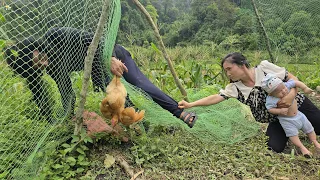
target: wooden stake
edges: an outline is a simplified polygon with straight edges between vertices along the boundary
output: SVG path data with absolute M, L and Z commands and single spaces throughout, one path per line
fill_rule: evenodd
M 261 34 L 262 34 L 266 42 L 267 48 L 270 58 L 271 62 L 274 63 L 274 59 L 272 54 L 270 42 L 265 28 L 261 19 L 258 13 L 258 9 L 257 8 L 254 0 L 251 0 L 251 2 L 254 8 L 255 14 L 262 30 Z
M 80 97 L 80 101 L 78 110 L 76 114 L 76 122 L 75 127 L 74 134 L 77 135 L 80 133 L 82 127 L 83 121 L 82 115 L 84 110 L 84 105 L 86 101 L 87 90 L 89 85 L 90 76 L 92 69 L 92 64 L 95 52 L 96 52 L 98 45 L 103 33 L 104 25 L 107 19 L 108 15 L 108 8 L 110 4 L 110 0 L 105 0 L 103 5 L 102 10 L 99 21 L 97 27 L 97 28 L 92 41 L 88 49 L 87 55 L 85 58 L 84 72 L 84 76 L 82 84 L 83 85 L 81 90 Z
M 171 60 L 168 54 L 167 53 L 163 42 L 158 29 L 151 16 L 150 15 L 141 3 L 137 0 L 132 0 L 133 2 L 138 8 L 146 17 L 149 23 L 152 27 L 152 28 L 160 46 L 162 53 L 168 64 L 170 70 L 172 74 L 176 84 L 180 91 L 186 101 L 188 101 L 187 94 L 187 93 L 180 82 L 175 71 Z

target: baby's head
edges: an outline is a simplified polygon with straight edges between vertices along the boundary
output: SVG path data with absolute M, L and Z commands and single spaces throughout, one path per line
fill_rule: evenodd
M 284 84 L 282 80 L 273 74 L 267 74 L 263 79 L 261 85 L 261 87 L 271 96 L 273 96 L 278 98 L 282 98 L 288 94 L 288 89 Z

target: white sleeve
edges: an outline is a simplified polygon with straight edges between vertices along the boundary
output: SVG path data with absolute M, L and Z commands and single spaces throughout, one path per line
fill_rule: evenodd
M 220 95 L 224 97 L 225 96 L 229 98 L 237 98 L 238 96 L 238 91 L 236 87 L 233 83 L 228 84 L 225 88 L 226 89 L 221 89 L 220 91 Z
M 271 73 L 275 75 L 280 78 L 280 79 L 285 80 L 286 76 L 287 76 L 287 72 L 285 68 L 284 67 L 280 67 L 274 64 L 269 62 L 266 60 L 265 60 L 261 62 L 260 65 L 262 71 L 268 74 L 269 73 Z

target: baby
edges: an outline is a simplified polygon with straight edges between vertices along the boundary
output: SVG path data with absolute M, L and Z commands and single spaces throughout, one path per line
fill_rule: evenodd
M 297 87 L 303 90 L 307 95 L 313 91 L 300 81 L 290 79 L 288 82 L 284 82 L 273 74 L 267 74 L 262 81 L 261 87 L 269 94 L 266 99 L 266 107 L 270 113 L 278 115 L 279 121 L 285 132 L 287 137 L 291 140 L 293 144 L 297 146 L 305 157 L 311 157 L 312 153 L 302 144 L 298 136 L 300 128 L 305 133 L 306 133 L 311 141 L 319 151 L 320 149 L 320 145 L 317 141 L 313 126 L 311 124 L 304 114 L 298 110 L 297 103 L 295 99 L 292 104 L 289 108 L 278 108 L 277 103 L 280 99 L 287 95 L 291 88 Z

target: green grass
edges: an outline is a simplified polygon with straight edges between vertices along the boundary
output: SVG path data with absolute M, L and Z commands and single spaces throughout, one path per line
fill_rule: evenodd
M 133 133 L 131 141 L 127 143 L 122 143 L 109 135 L 103 136 L 91 146 L 88 155 L 90 159 L 90 165 L 86 172 L 77 175 L 75 179 L 131 179 L 117 162 L 109 168 L 105 168 L 104 162 L 106 153 L 116 157 L 120 156 L 127 161 L 136 173 L 143 169 L 144 173 L 138 177 L 149 179 L 240 179 L 320 179 L 320 162 L 316 159 L 306 159 L 296 154 L 295 148 L 290 144 L 284 153 L 274 153 L 266 149 L 265 124 L 261 124 L 261 129 L 256 136 L 234 144 L 218 143 L 209 144 L 201 142 L 191 135 L 182 130 L 169 127 L 162 127 L 151 133 L 138 136 Z M 169 49 L 169 54 L 173 61 L 178 74 L 184 86 L 200 90 L 203 86 L 215 84 L 222 87 L 227 83 L 220 75 L 216 76 L 220 70 L 219 63 L 220 59 L 226 52 L 216 52 L 208 47 L 204 48 L 198 47 L 187 47 L 183 48 Z M 179 91 L 176 87 L 164 59 L 158 54 L 149 49 L 131 47 L 134 57 L 138 58 L 137 63 L 147 75 L 152 82 L 178 101 L 182 99 Z M 22 112 L 19 116 L 32 122 L 33 118 L 27 115 L 29 110 L 37 111 L 31 101 L 31 94 L 26 89 L 25 82 L 18 78 L 9 76 L 2 72 L 9 73 L 5 64 L 0 62 L 0 72 L 1 83 L 6 83 L 12 86 L 17 83 L 16 87 L 25 94 L 20 100 L 26 103 L 25 107 L 18 106 Z M 319 71 L 318 65 L 296 64 L 286 64 L 284 66 L 291 72 L 312 87 L 316 85 L 320 76 L 312 74 Z M 98 112 L 99 107 L 97 101 L 103 98 L 104 94 L 89 92 L 87 100 L 86 109 Z M 268 53 L 260 52 L 247 52 L 246 55 L 255 62 L 266 57 Z M 19 104 L 19 93 L 12 96 L 6 96 L 5 102 L 12 105 Z M 81 81 L 79 78 L 73 82 L 77 95 L 80 91 Z M 306 146 L 311 148 L 306 136 L 302 134 L 301 138 Z M 6 106 L 11 114 L 6 114 L 7 118 L 18 116 Z M 22 89 L 18 88 L 22 82 Z M 20 127 L 23 128 L 23 122 Z
M 320 85 L 320 70 L 319 72 L 320 66 L 320 62 L 316 62 L 313 64 L 283 64 L 283 66 L 287 68 L 287 70 L 293 74 L 297 77 L 307 85 L 311 88 L 314 89 L 318 86 Z
M 168 133 L 168 130 L 163 130 L 147 137 L 142 137 L 144 141 L 134 138 L 131 143 L 121 144 L 117 144 L 111 141 L 101 141 L 100 144 L 96 144 L 91 157 L 93 165 L 89 175 L 81 177 L 85 179 L 128 179 L 129 177 L 118 164 L 114 164 L 111 168 L 107 169 L 103 168 L 104 154 L 110 154 L 115 156 L 122 155 L 135 170 L 137 172 L 144 168 L 143 178 L 149 179 L 258 179 L 320 179 L 320 164 L 318 159 L 306 159 L 302 157 L 294 146 L 290 142 L 284 153 L 275 153 L 267 149 L 265 143 L 268 138 L 264 135 L 267 124 L 261 124 L 261 129 L 257 136 L 232 145 L 220 144 L 208 144 L 200 142 L 190 135 L 178 130 L 173 133 Z M 208 82 L 204 80 L 203 76 L 208 75 L 208 79 L 213 79 L 216 72 L 220 70 L 219 63 L 224 54 L 220 53 L 213 54 L 207 49 L 187 47 L 183 48 L 170 49 L 169 54 L 174 63 L 177 73 L 186 87 L 201 88 L 196 86 L 199 80 L 201 85 L 217 83 L 223 87 L 226 83 L 221 76 L 216 77 L 215 81 Z M 144 73 L 159 87 L 173 97 L 178 101 L 182 98 L 175 85 L 164 59 L 159 55 L 150 50 L 134 47 L 131 49 Z M 313 82 L 320 77 L 312 75 L 318 71 L 318 65 L 278 63 L 277 64 L 285 67 L 293 74 L 313 88 L 316 83 Z M 246 52 L 247 58 L 253 60 L 253 65 L 258 64 L 260 60 L 267 58 L 267 53 L 259 52 Z M 193 69 L 196 64 L 201 66 L 202 77 L 198 79 L 190 78 L 195 70 Z M 313 149 L 305 135 L 301 135 L 301 139 L 306 146 Z M 286 56 L 282 56 L 286 61 L 284 62 L 290 62 L 290 57 Z M 143 162 L 137 160 L 137 158 L 144 158 Z M 215 70 L 210 74 L 211 69 Z
M 122 155 L 129 164 L 138 172 L 144 168 L 143 178 L 148 179 L 247 179 L 252 179 L 256 178 L 267 179 L 276 179 L 281 177 L 285 177 L 291 179 L 319 179 L 319 160 L 313 159 L 308 159 L 289 153 L 274 153 L 266 149 L 266 138 L 261 131 L 258 136 L 246 140 L 232 145 L 214 144 L 206 144 L 198 141 L 188 134 L 184 134 L 180 131 L 170 133 L 163 131 L 156 134 L 152 137 L 148 137 L 148 143 L 144 144 L 136 144 L 135 139 L 133 143 L 121 144 L 115 144 L 109 141 L 103 141 L 96 145 L 91 152 L 92 165 L 90 175 L 83 177 L 85 179 L 93 179 L 96 177 L 104 177 L 107 179 L 128 179 L 128 176 L 124 173 L 122 168 L 117 164 L 108 169 L 104 168 L 103 161 L 106 153 L 116 156 Z M 154 153 L 155 157 L 141 164 L 137 164 L 135 160 L 136 151 L 142 154 L 150 154 Z M 159 151 L 151 151 L 152 147 Z

